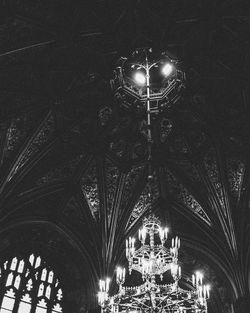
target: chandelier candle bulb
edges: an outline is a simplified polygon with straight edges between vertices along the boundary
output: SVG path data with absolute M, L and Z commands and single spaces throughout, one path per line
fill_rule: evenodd
M 199 281 L 199 279 L 198 281 L 199 273 L 200 272 L 196 272 L 195 275 L 195 282 L 197 286 Z
M 162 243 L 163 243 L 164 237 L 164 232 L 160 226 L 159 231 L 159 236 Z
M 173 247 L 172 249 L 173 253 L 173 257 L 175 258 L 175 248 Z
M 178 248 L 178 237 L 176 235 L 175 240 L 175 247 Z
M 103 279 L 101 282 L 101 291 L 105 292 L 106 290 L 105 285 L 106 287 L 105 282 Z
M 167 63 L 163 66 L 162 70 L 162 74 L 165 76 L 168 76 L 172 73 L 173 69 L 173 68 L 172 64 L 168 63 Z
M 206 286 L 207 287 L 208 286 L 204 285 L 203 286 L 203 297 L 206 298 L 207 290 Z
M 103 280 L 99 280 L 99 285 L 100 291 L 103 291 L 103 285 L 104 281 Z
M 202 285 L 203 279 L 203 274 L 200 274 L 200 278 L 199 276 L 200 280 L 200 284 Z
M 146 82 L 146 78 L 144 74 L 141 72 L 139 71 L 135 73 L 134 78 L 136 82 L 140 85 L 144 85 Z
M 195 286 L 195 276 L 196 275 L 192 274 L 192 285 Z
M 206 293 L 205 297 L 208 299 L 210 296 L 210 286 L 208 285 L 206 285 Z
M 117 267 L 116 274 L 117 278 L 117 282 L 120 283 L 121 279 L 121 268 L 119 267 Z
M 125 281 L 126 271 L 125 267 L 124 269 L 123 267 L 123 281 Z
M 166 228 L 164 229 L 165 235 L 165 240 L 167 240 L 168 234 L 168 228 Z
M 109 290 L 110 279 L 108 277 L 106 280 L 106 284 L 105 288 L 106 286 L 105 291 L 108 292 Z
M 202 281 L 201 274 L 200 272 L 196 272 L 196 285 L 199 285 L 201 282 Z
M 105 281 L 103 279 L 102 284 L 102 291 L 106 291 L 105 285 Z
M 199 286 L 199 290 L 198 288 L 199 293 L 199 297 L 202 298 L 202 286 Z
M 117 267 L 117 283 L 119 284 L 123 284 L 125 280 L 125 268 Z
M 132 243 L 131 241 L 132 245 L 131 250 L 132 254 L 134 254 L 135 248 L 135 238 L 132 238 Z
M 145 227 L 143 227 L 141 231 L 142 239 L 144 245 L 146 238 L 146 233 L 147 231 Z

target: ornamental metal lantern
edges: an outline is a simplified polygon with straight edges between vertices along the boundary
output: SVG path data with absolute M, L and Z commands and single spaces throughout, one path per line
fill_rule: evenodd
M 158 54 L 153 53 L 151 49 L 138 49 L 128 57 L 121 57 L 118 62 L 114 72 L 114 77 L 111 82 L 114 93 L 117 100 L 121 106 L 139 111 L 147 108 L 147 101 L 150 96 L 150 107 L 151 113 L 158 113 L 168 108 L 177 102 L 181 96 L 185 80 L 185 74 L 181 68 L 181 64 L 177 59 L 172 57 L 165 52 Z

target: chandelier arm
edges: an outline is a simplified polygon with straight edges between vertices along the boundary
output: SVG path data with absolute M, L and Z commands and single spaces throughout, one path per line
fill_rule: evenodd
M 141 301 L 139 301 L 141 300 L 133 297 L 134 300 L 138 303 L 146 308 L 149 308 L 152 307 L 146 304 Z

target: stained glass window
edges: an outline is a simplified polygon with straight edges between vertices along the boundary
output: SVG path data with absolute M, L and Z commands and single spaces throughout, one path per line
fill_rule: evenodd
M 0 313 L 10 313 L 14 312 L 21 313 L 30 313 L 31 311 L 37 313 L 62 313 L 62 305 L 63 295 L 60 283 L 53 270 L 47 266 L 42 260 L 40 256 L 36 256 L 32 253 L 27 260 L 15 257 L 11 260 L 5 262 L 2 271 L 0 271 L 0 278 L 4 287 L 2 299 L 0 299 Z

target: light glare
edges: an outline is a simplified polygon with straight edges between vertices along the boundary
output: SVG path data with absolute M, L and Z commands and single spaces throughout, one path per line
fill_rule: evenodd
M 145 75 L 141 72 L 136 72 L 134 76 L 135 81 L 139 84 L 142 85 L 144 85 L 146 83 L 146 79 Z
M 167 63 L 163 66 L 162 71 L 163 75 L 167 77 L 168 76 L 172 73 L 173 69 L 173 66 L 169 63 Z

